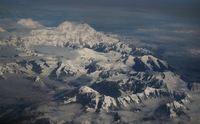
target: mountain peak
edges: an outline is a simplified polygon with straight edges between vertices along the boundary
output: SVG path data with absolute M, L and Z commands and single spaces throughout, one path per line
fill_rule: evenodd
M 4 29 L 0 27 L 0 32 L 6 32 L 6 30 L 4 30 Z
M 75 25 L 75 23 L 68 21 L 66 21 L 62 23 L 57 27 L 59 28 L 63 27 L 61 28 L 67 27 L 71 27 Z
M 64 21 L 66 22 L 61 23 L 57 28 L 58 31 L 77 31 L 75 32 L 79 31 L 77 32 L 84 31 L 88 31 L 89 30 L 94 32 L 95 30 L 89 25 L 85 23 L 83 24 L 78 24 L 74 22 Z
M 82 86 L 79 90 L 80 93 L 88 93 L 92 92 L 98 94 L 98 92 L 87 86 Z
M 22 19 L 17 22 L 17 24 L 19 24 L 26 27 L 33 28 L 41 27 L 42 26 L 39 22 L 35 21 L 31 20 L 33 19 L 27 18 L 29 19 Z

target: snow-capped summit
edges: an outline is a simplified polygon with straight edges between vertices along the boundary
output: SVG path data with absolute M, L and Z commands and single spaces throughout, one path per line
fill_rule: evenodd
M 70 21 L 66 21 L 62 23 L 55 29 L 58 31 L 69 30 L 67 31 L 74 30 L 75 23 L 69 22 Z
M 33 21 L 33 20 L 29 18 L 27 19 L 22 19 L 17 22 L 17 24 L 19 24 L 23 26 L 29 27 L 30 28 L 35 28 L 44 26 L 42 25 L 38 22 L 37 21 Z
M 64 97 L 69 99 L 64 100 L 64 103 L 67 104 L 75 102 L 76 103 L 82 104 L 82 106 L 84 109 L 84 110 L 88 111 L 92 111 L 95 112 L 93 111 L 99 112 L 102 110 L 100 109 L 107 110 L 108 110 L 113 107 L 117 107 L 118 106 L 115 99 L 109 96 L 98 94 L 100 93 L 91 88 L 87 86 L 83 86 L 81 87 L 76 91 L 71 93 L 69 98 L 68 95 L 70 94 L 66 94 L 66 97 Z
M 71 31 L 77 31 L 75 32 L 79 31 L 77 32 L 82 31 L 86 31 L 86 32 L 90 30 L 90 31 L 94 33 L 95 32 L 96 32 L 92 27 L 85 23 L 86 24 L 77 24 L 73 22 L 66 21 L 62 23 L 55 29 L 60 32 Z
M 32 30 L 28 36 L 24 37 L 19 40 L 12 41 L 12 44 L 14 44 L 18 46 L 22 46 L 26 48 L 27 48 L 32 45 L 47 45 L 63 47 L 82 48 L 84 47 L 98 49 L 103 49 L 105 45 L 106 46 L 113 46 L 114 43 L 118 43 L 118 39 L 113 38 L 106 35 L 100 32 L 99 32 L 92 28 L 87 24 L 78 24 L 71 22 L 66 21 L 61 24 L 57 27 L 36 29 Z M 28 27 L 32 28 L 41 27 L 42 25 L 30 19 L 22 19 L 16 23 Z M 6 40 L 6 43 L 10 43 L 9 38 L 7 42 Z
M 6 32 L 6 30 L 4 30 L 1 26 L 0 28 L 0 32 Z
M 135 57 L 134 61 L 135 61 L 136 64 L 135 64 L 133 68 L 138 71 L 150 70 L 159 71 L 169 70 L 173 70 L 174 69 L 169 66 L 171 65 L 166 64 L 168 63 L 151 55 L 145 55 L 141 57 Z

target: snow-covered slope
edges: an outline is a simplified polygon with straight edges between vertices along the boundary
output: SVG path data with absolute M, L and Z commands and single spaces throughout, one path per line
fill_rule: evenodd
M 68 22 L 64 22 L 57 27 L 55 28 L 38 29 L 34 30 L 31 31 L 29 36 L 25 37 L 22 38 L 15 41 L 10 41 L 8 38 L 9 42 L 13 42 L 12 44 L 18 45 L 22 45 L 27 48 L 28 47 L 31 45 L 40 45 L 42 44 L 56 46 L 64 47 L 69 46 L 75 48 L 84 47 L 88 47 L 90 48 L 98 44 L 103 43 L 110 45 L 114 43 L 118 42 L 118 40 L 110 37 L 108 37 L 104 34 L 96 31 L 88 25 L 86 24 L 77 24 L 70 22 L 66 21 Z M 19 23 L 19 24 L 32 27 L 36 27 L 41 26 L 38 22 L 35 22 L 29 19 L 23 19 L 17 22 Z
M 35 28 L 42 27 L 42 26 L 39 22 L 35 21 L 33 21 L 33 20 L 29 18 L 30 19 L 20 19 L 17 23 L 17 24 L 28 27 L 29 28 Z
M 153 53 L 145 49 L 141 48 L 137 48 L 126 45 L 122 42 L 119 42 L 119 40 L 108 36 L 100 32 L 98 32 L 92 28 L 87 24 L 78 24 L 71 22 L 66 21 L 61 24 L 57 27 L 38 29 L 32 30 L 28 36 L 24 37 L 19 37 L 13 36 L 3 40 L 4 44 L 6 44 L 24 47 L 24 48 L 29 49 L 30 46 L 37 45 L 49 45 L 61 47 L 70 47 L 75 49 L 78 48 L 89 48 L 99 52 L 107 52 L 112 50 L 117 51 L 122 53 L 126 53 L 130 54 L 135 55 L 154 54 Z M 33 25 L 33 27 L 40 26 L 38 23 L 29 19 L 23 19 L 17 22 L 19 23 L 19 24 L 31 26 Z
M 138 71 L 152 70 L 157 71 L 161 71 L 161 72 L 165 70 L 172 70 L 172 69 L 166 62 L 151 55 L 145 55 L 141 57 L 135 57 L 134 59 L 135 65 L 133 65 L 133 68 Z
M 1 26 L 0 28 L 0 32 L 6 32 L 6 30 L 4 30 Z
M 12 36 L 4 39 L 1 43 L 1 45 L 11 45 L 16 47 L 16 54 L 10 58 L 4 56 L 7 60 L 2 61 L 0 67 L 0 80 L 6 80 L 9 78 L 9 74 L 21 74 L 28 80 L 34 84 L 34 88 L 38 90 L 47 89 L 46 92 L 54 96 L 52 103 L 36 104 L 36 109 L 26 113 L 42 113 L 39 118 L 37 114 L 35 119 L 44 118 L 50 122 L 53 121 L 60 121 L 57 113 L 69 111 L 64 107 L 68 108 L 81 105 L 81 109 L 77 110 L 77 113 L 72 109 L 72 113 L 68 113 L 71 118 L 77 119 L 76 115 L 73 118 L 70 114 L 75 113 L 80 115 L 98 113 L 98 116 L 105 116 L 105 114 L 115 118 L 114 121 L 118 120 L 131 122 L 124 116 L 123 120 L 117 112 L 121 112 L 121 115 L 123 115 L 122 111 L 135 113 L 137 112 L 143 115 L 149 115 L 145 118 L 139 116 L 137 121 L 145 122 L 146 121 L 153 120 L 178 118 L 183 115 L 188 117 L 190 122 L 190 115 L 186 113 L 188 110 L 186 104 L 194 102 L 191 91 L 187 89 L 187 87 L 192 90 L 198 91 L 198 84 L 194 83 L 188 84 L 180 78 L 181 77 L 173 72 L 173 68 L 166 62 L 158 58 L 150 51 L 146 49 L 136 47 L 132 45 L 128 45 L 115 38 L 106 35 L 95 30 L 87 24 L 79 24 L 66 21 L 57 27 L 53 27 L 37 29 L 32 30 L 28 36 L 22 37 Z M 22 25 L 34 28 L 42 26 L 40 24 L 29 19 L 22 19 L 17 23 Z M 69 118 L 65 118 L 62 123 L 70 121 Z M 161 112 L 163 115 L 158 116 Z M 113 121 L 109 121 L 108 123 L 112 123 Z M 44 108 L 40 106 L 45 106 L 47 104 Z

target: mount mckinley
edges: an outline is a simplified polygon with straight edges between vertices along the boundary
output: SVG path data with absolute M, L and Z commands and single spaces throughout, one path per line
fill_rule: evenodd
M 6 98 L 6 89 L 1 96 L 0 122 L 40 123 L 161 123 L 196 123 L 200 122 L 198 115 L 200 114 L 197 108 L 200 109 L 198 97 L 199 92 L 198 88 L 199 84 L 195 83 L 187 82 L 181 79 L 181 76 L 176 74 L 171 66 L 163 60 L 156 57 L 154 53 L 146 49 L 137 47 L 132 44 L 127 44 L 110 35 L 98 32 L 92 28 L 87 24 L 79 24 L 72 22 L 65 22 L 56 27 L 45 27 L 37 22 L 30 19 L 21 19 L 17 24 L 31 30 L 29 34 L 24 36 L 19 36 L 15 35 L 4 38 L 0 43 L 1 56 L 0 71 L 0 78 L 1 86 L 7 87 L 5 83 L 11 82 L 13 89 L 9 87 L 9 93 L 13 94 L 11 98 Z M 15 85 L 23 86 L 22 91 L 15 89 Z M 6 105 L 8 101 L 14 100 L 13 104 Z M 15 93 L 20 93 L 15 98 Z M 7 49 L 11 49 L 8 54 Z

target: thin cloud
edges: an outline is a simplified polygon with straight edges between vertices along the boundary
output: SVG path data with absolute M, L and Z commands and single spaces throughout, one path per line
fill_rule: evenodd
M 28 11 L 30 12 L 31 11 L 39 13 L 43 10 L 48 11 L 46 10 L 54 11 L 56 10 L 62 12 L 66 10 L 66 8 L 72 7 L 77 8 L 95 8 L 99 7 L 103 9 L 103 8 L 107 7 L 108 8 L 118 8 L 131 11 L 140 10 L 147 11 L 145 12 L 154 11 L 154 13 L 157 13 L 182 17 L 193 20 L 198 21 L 200 20 L 200 14 L 199 16 L 200 7 L 199 9 L 200 3 L 200 1 L 196 0 L 189 0 L 191 1 L 185 0 L 170 0 L 166 1 L 160 0 L 150 0 L 152 1 L 146 0 L 140 0 L 142 1 L 134 0 L 128 0 L 124 1 L 118 0 L 100 0 L 102 1 L 96 0 L 83 0 L 85 1 L 79 0 L 72 0 L 74 1 L 68 0 L 56 0 L 58 1 L 52 0 L 42 0 L 44 1 L 38 0 L 33 0 L 35 1 L 27 0 L 9 0 L 3 1 L 1 0 L 1 7 L 0 12 L 10 12 L 15 13 L 16 10 L 20 11 L 19 13 L 21 12 L 29 14 Z
M 189 51 L 188 49 L 189 53 L 195 56 L 199 56 L 200 58 L 200 49 L 189 49 Z

